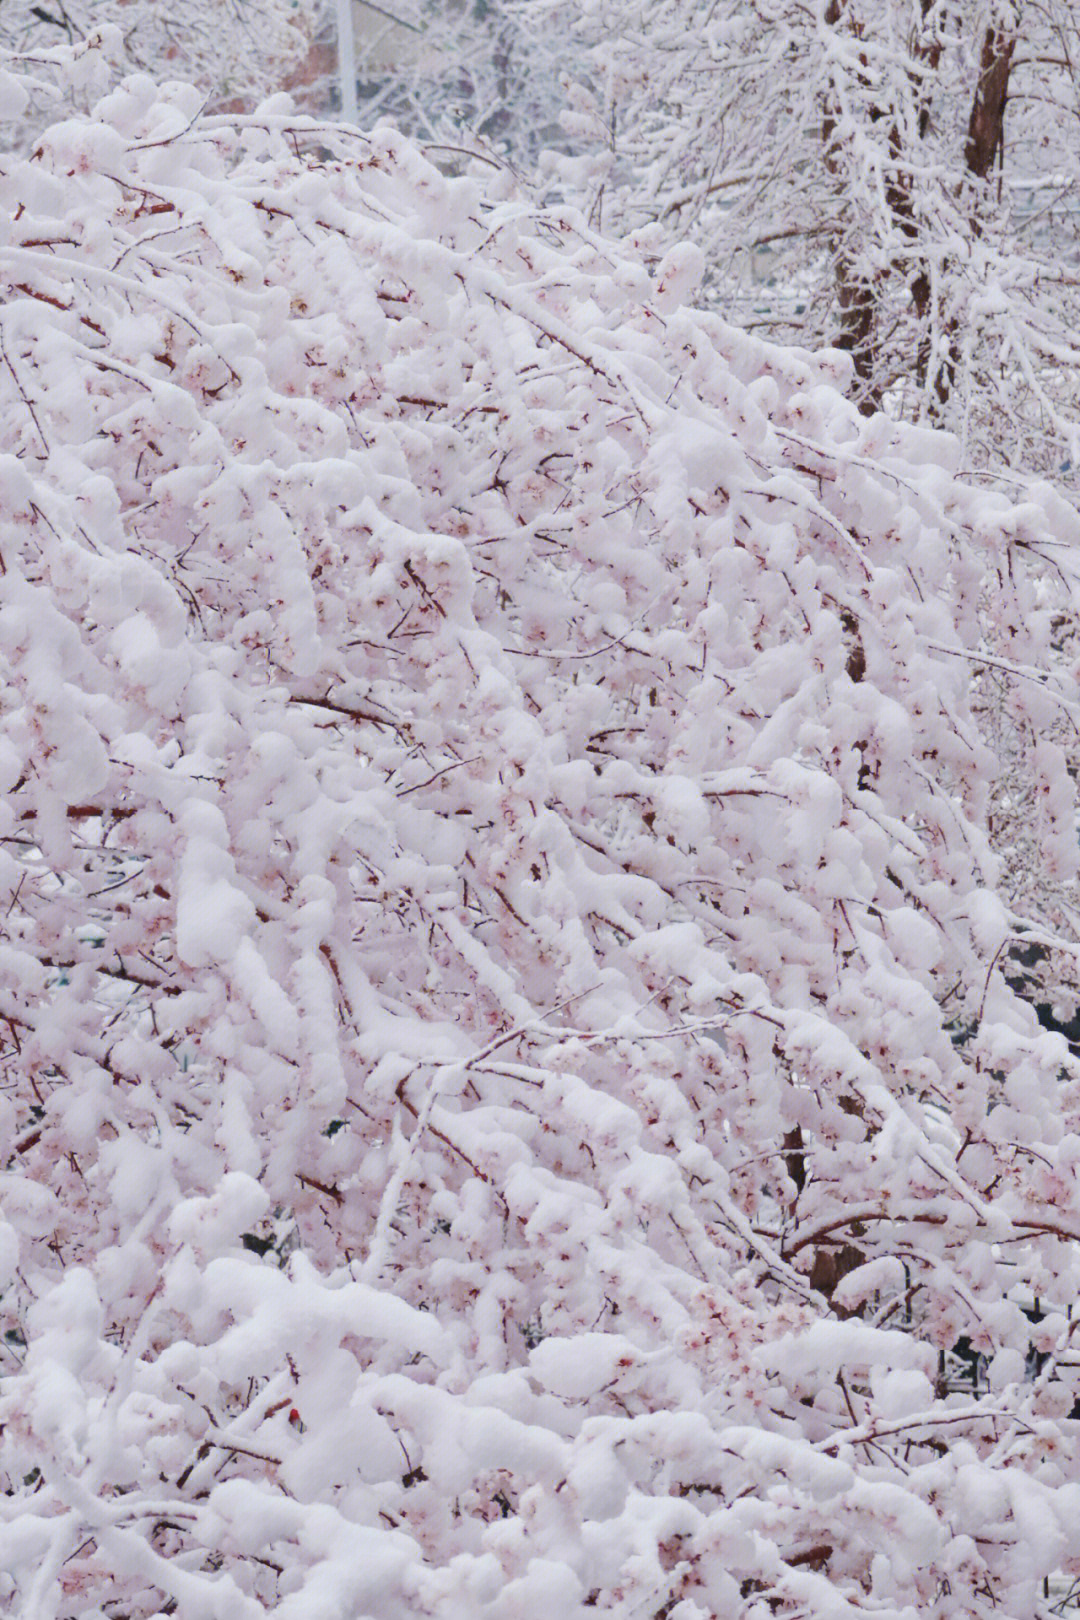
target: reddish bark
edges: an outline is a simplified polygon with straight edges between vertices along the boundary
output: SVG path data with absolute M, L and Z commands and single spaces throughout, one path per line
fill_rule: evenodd
M 965 160 L 968 171 L 977 178 L 984 180 L 1004 150 L 1004 117 L 1008 93 L 1011 65 L 1016 43 L 1016 32 L 1007 32 L 996 23 L 987 28 L 982 47 L 979 78 L 970 116 L 968 135 L 965 147 Z

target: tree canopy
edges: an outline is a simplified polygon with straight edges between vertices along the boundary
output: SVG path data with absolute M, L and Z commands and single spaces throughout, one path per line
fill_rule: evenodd
M 605 1613 L 665 1620 L 1049 1615 L 1043 1584 L 1080 1573 L 1075 1327 L 1080 1207 L 1077 1062 L 1009 984 L 1009 950 L 1035 944 L 1066 964 L 1075 867 L 1075 513 L 1046 487 L 1023 494 L 957 478 L 955 440 L 862 414 L 842 396 L 846 361 L 772 347 L 690 308 L 701 257 L 612 244 L 569 208 L 534 209 L 504 183 L 446 178 L 399 135 L 321 125 L 274 98 L 249 117 L 201 116 L 199 92 L 137 77 L 0 164 L 0 511 L 0 1064 L 0 1597 L 11 1612 L 58 1620 L 120 1616 L 543 1620 Z M 962 1388 L 951 1355 L 963 1340 L 988 1373 Z

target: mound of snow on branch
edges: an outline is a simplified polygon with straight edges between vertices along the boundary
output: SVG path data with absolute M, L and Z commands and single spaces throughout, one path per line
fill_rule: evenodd
M 175 1615 L 192 1620 L 539 1620 L 1034 1615 L 1045 1577 L 1080 1558 L 1070 1304 L 1080 1286 L 1080 1099 L 1074 1062 L 1003 978 L 1010 942 L 1052 916 L 1018 917 L 994 838 L 1005 779 L 1030 790 L 1028 894 L 1066 912 L 1075 865 L 1072 688 L 1053 653 L 1072 615 L 1076 520 L 1046 491 L 1019 505 L 956 481 L 950 441 L 857 417 L 817 362 L 769 348 L 651 292 L 644 264 L 575 220 L 445 179 L 393 133 L 334 132 L 269 103 L 252 119 L 199 119 L 197 94 L 137 79 L 0 169 L 0 669 L 0 1132 L 0 1601 L 34 1620 Z M 952 1393 L 943 1356 L 963 1335 L 990 1361 L 985 1382 Z

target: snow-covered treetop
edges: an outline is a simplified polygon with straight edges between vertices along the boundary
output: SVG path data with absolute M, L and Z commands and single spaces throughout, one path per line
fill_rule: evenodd
M 250 118 L 199 117 L 200 93 L 136 78 L 1 167 L 0 770 L 0 1133 L 0 1598 L 12 1614 L 472 1620 L 571 1617 L 1036 1615 L 1044 1577 L 1080 1558 L 1070 1303 L 1080 1280 L 1076 1065 L 1005 982 L 1006 952 L 1065 918 L 1077 859 L 1070 777 L 1075 683 L 1055 650 L 1074 615 L 1076 517 L 1046 489 L 1020 502 L 955 480 L 951 440 L 860 417 L 835 388 L 840 364 L 766 347 L 689 308 L 699 261 L 676 249 L 650 278 L 641 255 L 593 236 L 580 218 L 444 178 L 396 134 L 319 126 L 275 99 Z M 963 1335 L 990 1359 L 987 1389 L 951 1394 L 937 1359 Z M 999 840 L 1026 792 L 1023 883 Z M 1029 1345 L 1051 1358 L 1025 1383 Z

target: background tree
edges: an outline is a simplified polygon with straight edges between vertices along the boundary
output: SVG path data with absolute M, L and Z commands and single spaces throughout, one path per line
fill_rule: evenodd
M 688 249 L 647 268 L 567 209 L 539 211 L 438 171 L 390 131 L 367 137 L 270 106 L 250 117 L 199 116 L 203 92 L 140 78 L 2 163 L 0 866 L 1 1187 L 0 1597 L 10 1611 L 56 1620 L 97 1615 L 462 1617 L 801 1615 L 1049 1616 L 1043 1584 L 1080 1570 L 1073 1303 L 1080 1280 L 1078 1067 L 1002 976 L 1007 943 L 1050 930 L 1001 891 L 991 788 L 998 760 L 971 678 L 998 680 L 1012 758 L 1033 788 L 1034 858 L 1059 893 L 1075 874 L 1074 804 L 1064 753 L 1038 736 L 1047 713 L 1075 720 L 1074 689 L 1054 650 L 1074 616 L 1076 516 L 1047 490 L 1022 503 L 955 479 L 951 441 L 859 414 L 835 389 L 839 373 L 679 306 L 694 286 Z M 948 1351 L 964 1336 L 989 1365 L 979 1387 L 950 1394 Z
M 319 38 L 329 47 L 325 73 L 316 89 L 324 110 L 334 105 L 346 119 L 367 126 L 384 117 L 426 145 L 446 168 L 459 167 L 472 156 L 509 169 L 520 182 L 533 183 L 542 150 L 566 148 L 559 120 L 565 97 L 561 82 L 569 58 L 568 41 L 557 32 L 536 28 L 501 0 L 404 0 L 388 5 L 357 0 L 326 0 Z
M 592 75 L 579 93 L 574 129 L 605 154 L 591 179 L 594 209 L 622 227 L 650 220 L 703 246 L 720 303 L 777 336 L 812 344 L 833 343 L 850 354 L 859 406 L 952 426 L 975 461 L 1054 470 L 1075 462 L 1077 367 L 1077 22 L 1074 8 L 1057 0 L 1021 8 L 1006 0 L 967 0 L 959 5 L 913 0 L 825 0 L 808 7 L 775 0 L 710 5 L 674 0 L 643 8 L 630 0 L 600 0 L 599 4 L 563 11 L 592 45 Z

